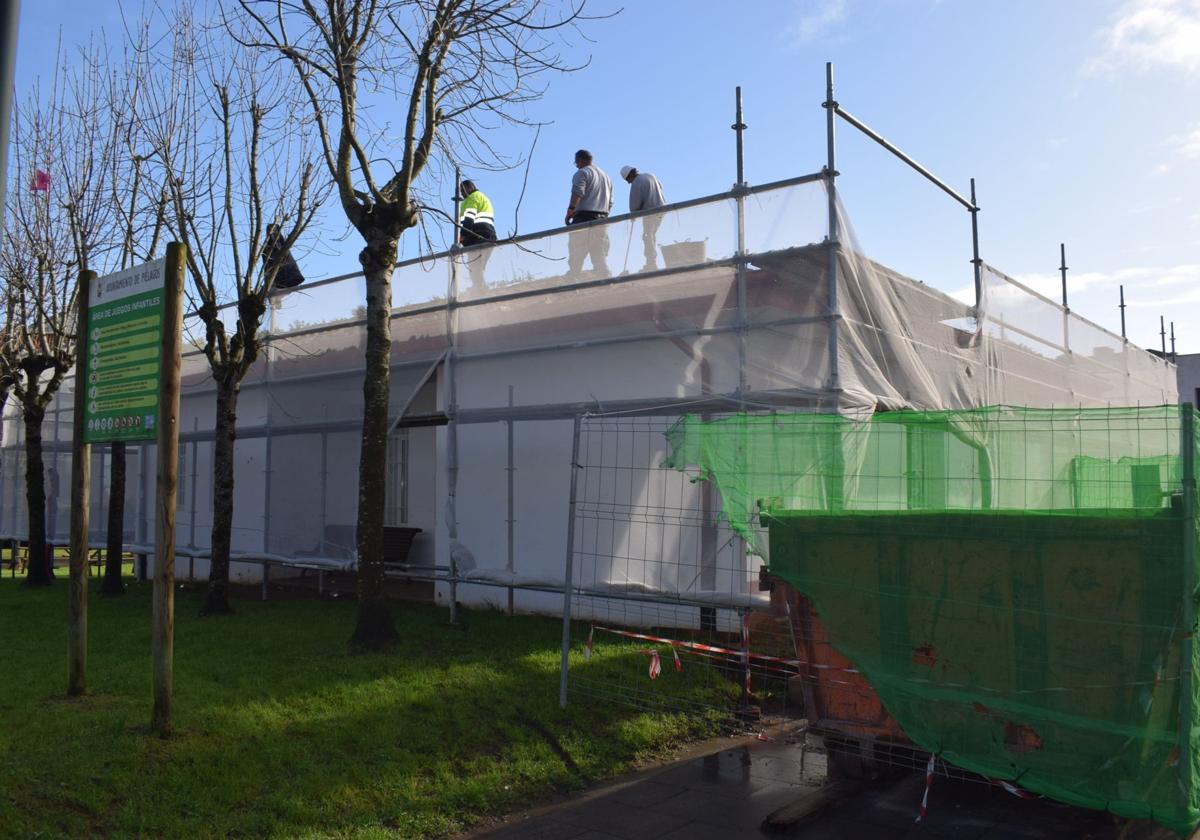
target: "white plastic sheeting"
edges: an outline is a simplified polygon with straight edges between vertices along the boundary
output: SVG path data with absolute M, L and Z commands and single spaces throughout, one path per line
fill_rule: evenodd
M 984 265 L 982 308 L 872 262 L 854 239 L 848 215 L 840 210 L 836 258 L 830 261 L 826 181 L 811 177 L 570 230 L 552 231 L 487 248 L 406 263 L 393 276 L 393 414 L 458 413 L 452 427 L 408 429 L 408 521 L 424 530 L 414 547 L 418 561 L 448 560 L 449 509 L 481 569 L 544 580 L 563 579 L 572 416 L 580 410 L 684 412 L 691 403 L 720 404 L 721 411 L 799 407 L 865 417 L 878 410 L 964 408 L 998 404 L 1044 407 L 1162 404 L 1176 401 L 1173 367 Z M 274 336 L 244 386 L 240 404 L 234 549 L 285 554 L 312 550 L 329 527 L 351 525 L 355 518 L 364 334 L 361 275 L 280 294 L 270 315 Z M 184 360 L 179 526 L 182 544 L 206 547 L 211 523 L 211 460 L 214 393 L 204 357 L 193 351 Z M 0 478 L 0 533 L 24 533 L 20 414 L 11 399 L 6 410 Z M 142 542 L 152 531 L 153 445 L 135 445 L 129 481 L 126 531 Z M 65 529 L 69 487 L 70 383 L 47 415 L 46 439 L 59 470 L 58 530 Z M 600 265 L 571 276 L 566 260 L 572 237 L 608 244 Z M 94 535 L 104 530 L 103 454 L 97 448 L 92 517 Z M 647 450 L 641 485 L 613 489 L 634 498 L 654 496 L 653 453 Z M 747 565 L 727 581 L 731 598 L 752 591 L 754 569 Z M 620 569 L 622 585 L 666 585 L 631 566 Z M 658 554 L 699 550 L 684 528 Z M 500 601 L 494 589 L 462 587 L 461 600 Z M 533 593 L 525 606 L 557 610 L 553 596 Z M 449 435 L 457 436 L 458 469 L 448 469 Z M 646 266 L 644 238 L 649 233 L 656 248 L 656 265 Z M 616 570 L 595 568 L 591 579 L 610 584 Z M 973 288 L 972 268 L 965 260 L 961 288 Z M 507 419 L 510 396 L 515 411 L 510 446 Z M 507 514 L 511 475 L 514 514 Z

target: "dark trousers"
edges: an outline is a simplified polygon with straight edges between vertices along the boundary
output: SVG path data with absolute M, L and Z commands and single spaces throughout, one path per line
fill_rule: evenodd
M 466 219 L 461 222 L 462 240 L 461 244 L 465 247 L 497 242 L 497 235 L 495 229 L 491 224 L 483 223 L 478 223 L 470 219 Z
M 580 224 L 600 219 L 607 218 L 608 213 L 599 211 L 579 211 L 573 214 L 570 224 Z

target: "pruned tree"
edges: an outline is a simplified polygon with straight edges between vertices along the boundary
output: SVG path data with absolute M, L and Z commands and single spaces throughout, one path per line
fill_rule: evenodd
M 95 39 L 68 56 L 61 56 L 49 97 L 43 97 L 35 84 L 15 120 L 16 179 L 9 190 L 6 228 L 0 246 L 0 268 L 5 280 L 5 327 L 0 348 L 0 376 L 12 379 L 12 391 L 21 403 L 26 440 L 26 498 L 29 516 L 30 585 L 48 584 L 52 578 L 50 555 L 46 547 L 46 489 L 41 429 L 47 409 L 74 363 L 76 306 L 81 271 L 103 272 L 136 259 L 142 230 L 122 225 L 121 205 L 114 201 L 115 181 L 142 164 L 129 156 L 131 99 L 145 68 L 128 62 L 112 66 L 104 39 Z
M 171 203 L 169 222 L 177 238 L 187 246 L 190 303 L 203 326 L 202 348 L 215 382 L 216 413 L 213 464 L 213 518 L 208 589 L 202 612 L 209 615 L 231 612 L 228 590 L 233 518 L 234 464 L 238 402 L 242 383 L 264 347 L 263 319 L 287 254 L 307 228 L 331 185 L 321 165 L 312 119 L 283 68 L 235 42 L 217 40 L 225 31 L 199 26 L 181 10 L 177 12 L 168 87 L 160 92 L 161 115 L 154 131 L 156 155 L 163 168 Z
M 0 247 L 0 272 L 4 274 L 6 325 L 0 357 L 4 375 L 12 380 L 12 393 L 20 401 L 25 438 L 25 493 L 28 515 L 29 572 L 25 585 L 50 585 L 53 579 L 52 557 L 47 545 L 46 490 L 42 429 L 46 411 L 74 362 L 75 296 L 77 292 L 78 242 L 88 236 L 83 231 L 87 214 L 79 207 L 71 208 L 71 198 L 51 177 L 64 149 L 69 147 L 63 112 L 50 99 L 43 100 L 36 85 L 15 113 L 13 139 L 15 178 L 10 182 L 6 205 L 6 222 Z
M 109 67 L 104 88 L 104 105 L 113 122 L 116 149 L 104 178 L 114 219 L 113 269 L 123 270 L 154 259 L 164 238 L 165 220 L 169 197 L 155 170 L 150 152 L 148 103 L 145 88 L 155 70 L 150 30 L 152 20 L 147 17 L 133 22 L 120 59 Z M 109 443 L 110 461 L 104 573 L 99 592 L 110 595 L 124 594 L 125 589 L 122 574 L 127 464 L 127 445 L 123 440 Z
M 498 160 L 487 133 L 498 122 L 522 122 L 521 105 L 541 95 L 538 76 L 575 69 L 557 51 L 570 31 L 585 19 L 582 0 L 572 5 L 528 0 L 239 0 L 243 23 L 254 36 L 234 32 L 248 44 L 271 53 L 290 66 L 307 99 L 320 133 L 324 163 L 335 183 L 342 210 L 365 242 L 360 257 L 366 283 L 367 328 L 364 383 L 364 410 L 359 470 L 357 529 L 359 612 L 351 643 L 368 647 L 383 646 L 398 637 L 384 589 L 383 542 L 389 392 L 391 280 L 401 235 L 419 223 L 422 202 L 418 184 L 440 147 L 452 165 L 462 156 Z M 401 108 L 398 133 L 373 118 L 374 109 L 398 102 Z

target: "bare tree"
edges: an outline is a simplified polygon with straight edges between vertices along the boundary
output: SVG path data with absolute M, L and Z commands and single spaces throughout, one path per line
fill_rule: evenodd
M 28 523 L 29 572 L 26 585 L 48 585 L 53 581 L 52 556 L 47 546 L 46 491 L 42 431 L 46 410 L 74 362 L 75 296 L 77 292 L 77 243 L 87 235 L 81 232 L 87 223 L 80 208 L 70 209 L 71 201 L 54 183 L 52 173 L 67 142 L 62 113 L 51 101 L 42 101 L 36 85 L 16 114 L 13 146 L 16 154 L 15 180 L 10 184 L 3 237 L 0 243 L 0 271 L 4 273 L 6 320 L 0 362 L 21 405 L 25 437 L 25 483 Z
M 310 223 L 331 186 L 321 167 L 311 118 L 282 67 L 263 62 L 261 53 L 215 39 L 215 30 L 204 30 L 180 14 L 177 19 L 169 89 L 174 108 L 164 108 L 155 133 L 156 152 L 164 170 L 171 201 L 170 223 L 178 239 L 187 246 L 190 300 L 204 327 L 202 348 L 216 384 L 216 421 L 213 463 L 214 501 L 209 582 L 203 614 L 229 613 L 228 587 L 233 517 L 234 461 L 238 400 L 242 383 L 263 348 L 262 322 L 286 255 Z
M 335 183 L 343 212 L 366 243 L 360 255 L 366 281 L 367 330 L 364 384 L 364 411 L 359 471 L 357 533 L 359 612 L 352 643 L 368 647 L 383 646 L 398 637 L 384 590 L 383 537 L 389 392 L 391 280 L 401 234 L 419 223 L 421 203 L 417 184 L 439 145 L 451 154 L 451 166 L 458 156 L 499 157 L 488 142 L 488 129 L 499 121 L 521 122 L 520 105 L 542 94 L 534 79 L 547 72 L 572 70 L 557 51 L 563 36 L 583 19 L 583 0 L 568 6 L 536 0 L 238 0 L 253 37 L 251 45 L 269 51 L 290 65 L 306 96 L 320 132 L 324 162 Z M 373 119 L 372 103 L 402 106 L 398 136 Z
M 156 178 L 149 152 L 147 101 L 145 87 L 154 70 L 151 51 L 150 18 L 134 21 L 129 31 L 121 60 L 112 64 L 106 75 L 104 106 L 112 121 L 116 151 L 104 176 L 119 243 L 115 243 L 114 269 L 123 270 L 154 259 L 164 235 L 168 193 Z M 125 589 L 122 577 L 127 461 L 127 445 L 123 440 L 110 443 L 110 459 L 104 576 L 100 588 L 101 594 L 122 595 Z
M 110 65 L 107 45 L 99 38 L 60 60 L 49 97 L 43 99 L 35 84 L 16 119 L 17 179 L 8 193 L 8 220 L 0 246 L 0 267 L 5 279 L 5 327 L 0 348 L 0 379 L 8 378 L 21 405 L 26 437 L 26 497 L 29 514 L 30 585 L 47 584 L 52 580 L 52 556 L 46 546 L 46 489 L 41 428 L 48 407 L 74 363 L 76 306 L 81 271 L 101 271 L 127 263 L 137 250 L 129 242 L 138 235 L 119 226 L 120 205 L 114 202 L 114 179 L 129 163 L 126 115 L 143 68 Z

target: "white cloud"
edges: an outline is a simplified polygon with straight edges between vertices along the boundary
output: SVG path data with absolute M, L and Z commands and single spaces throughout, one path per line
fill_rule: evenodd
M 1114 289 L 1121 285 L 1125 286 L 1127 299 L 1133 306 L 1133 298 L 1139 298 L 1141 306 L 1161 306 L 1174 301 L 1193 300 L 1200 294 L 1200 264 L 1182 264 L 1174 266 L 1146 266 L 1132 267 L 1111 272 L 1068 272 L 1068 290 L 1071 295 L 1091 290 Z M 1016 275 L 1015 280 L 1054 300 L 1061 298 L 1061 274 L 1044 272 Z M 1197 287 L 1197 291 L 1180 297 L 1177 290 L 1181 286 Z
M 1200 72 L 1200 0 L 1129 0 L 1118 11 L 1109 24 L 1098 33 L 1103 46 L 1101 52 L 1086 63 L 1083 70 L 1087 73 L 1112 73 L 1126 68 L 1141 72 L 1157 68 L 1178 69 L 1190 73 Z
M 1200 160 L 1200 122 L 1196 122 L 1182 134 L 1175 134 L 1167 138 L 1166 143 L 1178 156 L 1188 160 Z
M 802 8 L 804 9 L 790 29 L 791 39 L 802 44 L 809 43 L 826 34 L 846 18 L 847 8 L 847 0 L 802 0 Z

